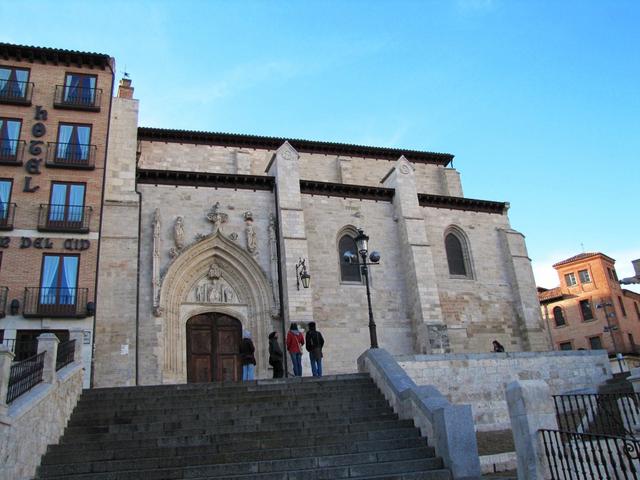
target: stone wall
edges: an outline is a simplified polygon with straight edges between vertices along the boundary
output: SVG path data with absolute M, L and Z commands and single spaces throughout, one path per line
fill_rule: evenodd
M 396 357 L 400 365 L 417 385 L 433 385 L 453 403 L 464 403 L 472 406 L 477 431 L 491 431 L 511 428 L 505 394 L 505 388 L 508 383 L 515 380 L 543 380 L 548 383 L 552 394 L 558 394 L 578 389 L 595 387 L 612 376 L 610 365 L 605 351 L 574 351 L 572 352 L 549 352 L 543 353 L 521 352 L 473 354 L 418 355 L 410 357 Z
M 56 385 L 40 384 L 14 401 L 9 408 L 8 416 L 0 419 L 0 478 L 15 480 L 27 480 L 32 478 L 48 445 L 57 443 L 77 402 L 82 389 L 82 365 L 73 364 L 57 372 L 58 379 Z

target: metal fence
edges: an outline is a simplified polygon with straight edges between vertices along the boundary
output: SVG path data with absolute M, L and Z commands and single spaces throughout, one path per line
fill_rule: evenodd
M 610 479 L 621 480 L 638 479 L 640 468 L 639 460 L 640 454 L 640 442 L 632 438 L 552 430 L 540 430 L 545 458 L 552 480 L 567 480 L 571 479 L 590 480 Z
M 75 352 L 75 339 L 74 339 L 59 344 L 57 351 L 56 366 L 56 371 L 57 371 L 74 362 L 74 358 Z
M 633 427 L 640 419 L 640 395 L 636 393 L 618 393 L 616 394 L 585 394 L 557 395 L 553 396 L 559 427 L 562 430 L 585 433 L 626 436 L 633 436 Z
M 17 398 L 31 389 L 42 381 L 42 376 L 43 372 L 45 352 L 42 352 L 22 361 L 15 363 L 11 366 L 8 387 L 7 397 L 6 401 L 8 405 Z

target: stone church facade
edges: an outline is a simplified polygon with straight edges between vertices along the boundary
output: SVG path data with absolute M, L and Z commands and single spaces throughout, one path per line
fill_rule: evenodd
M 547 349 L 533 275 L 523 236 L 510 227 L 507 203 L 464 198 L 459 174 L 451 165 L 452 155 L 404 150 L 252 136 L 143 128 L 138 127 L 138 104 L 128 81 L 124 79 L 112 104 L 102 228 L 95 337 L 95 386 L 169 383 L 237 378 L 237 344 L 243 329 L 251 331 L 256 347 L 257 377 L 269 377 L 267 335 L 276 330 L 281 338 L 292 321 L 304 326 L 314 320 L 326 339 L 324 369 L 326 374 L 355 371 L 357 358 L 369 345 L 366 289 L 358 271 L 345 266 L 341 255 L 361 227 L 370 237 L 370 249 L 381 252 L 381 263 L 370 268 L 372 300 L 379 344 L 393 354 L 489 351 L 495 338 L 512 351 Z M 299 285 L 295 267 L 303 259 L 311 279 L 309 289 Z

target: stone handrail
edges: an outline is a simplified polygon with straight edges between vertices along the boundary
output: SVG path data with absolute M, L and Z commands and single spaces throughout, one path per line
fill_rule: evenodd
M 394 410 L 401 418 L 412 419 L 423 435 L 427 436 L 431 445 L 435 448 L 436 454 L 442 458 L 445 465 L 450 471 L 454 480 L 467 480 L 480 478 L 481 471 L 471 405 L 453 405 L 433 386 L 417 386 L 392 356 L 385 349 L 369 349 L 358 358 L 358 371 L 369 373 L 376 384 L 390 403 Z
M 82 354 L 82 331 L 71 332 L 72 339 L 76 339 L 74 357 L 74 361 L 56 372 L 56 362 L 58 339 L 54 334 L 42 334 L 38 339 L 38 352 L 45 352 L 43 381 L 7 405 L 6 396 L 13 353 L 0 345 L 0 459 L 0 478 L 4 479 L 25 480 L 33 478 L 42 456 L 49 444 L 57 443 L 76 404 L 82 390 L 83 377 Z

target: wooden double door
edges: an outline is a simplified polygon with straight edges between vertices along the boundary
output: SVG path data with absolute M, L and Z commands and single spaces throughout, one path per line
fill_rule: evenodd
M 236 319 L 227 315 L 218 313 L 207 313 L 191 317 L 187 323 L 187 381 L 191 383 L 223 381 L 239 381 L 242 377 L 242 370 L 239 353 L 242 330 L 241 323 Z

